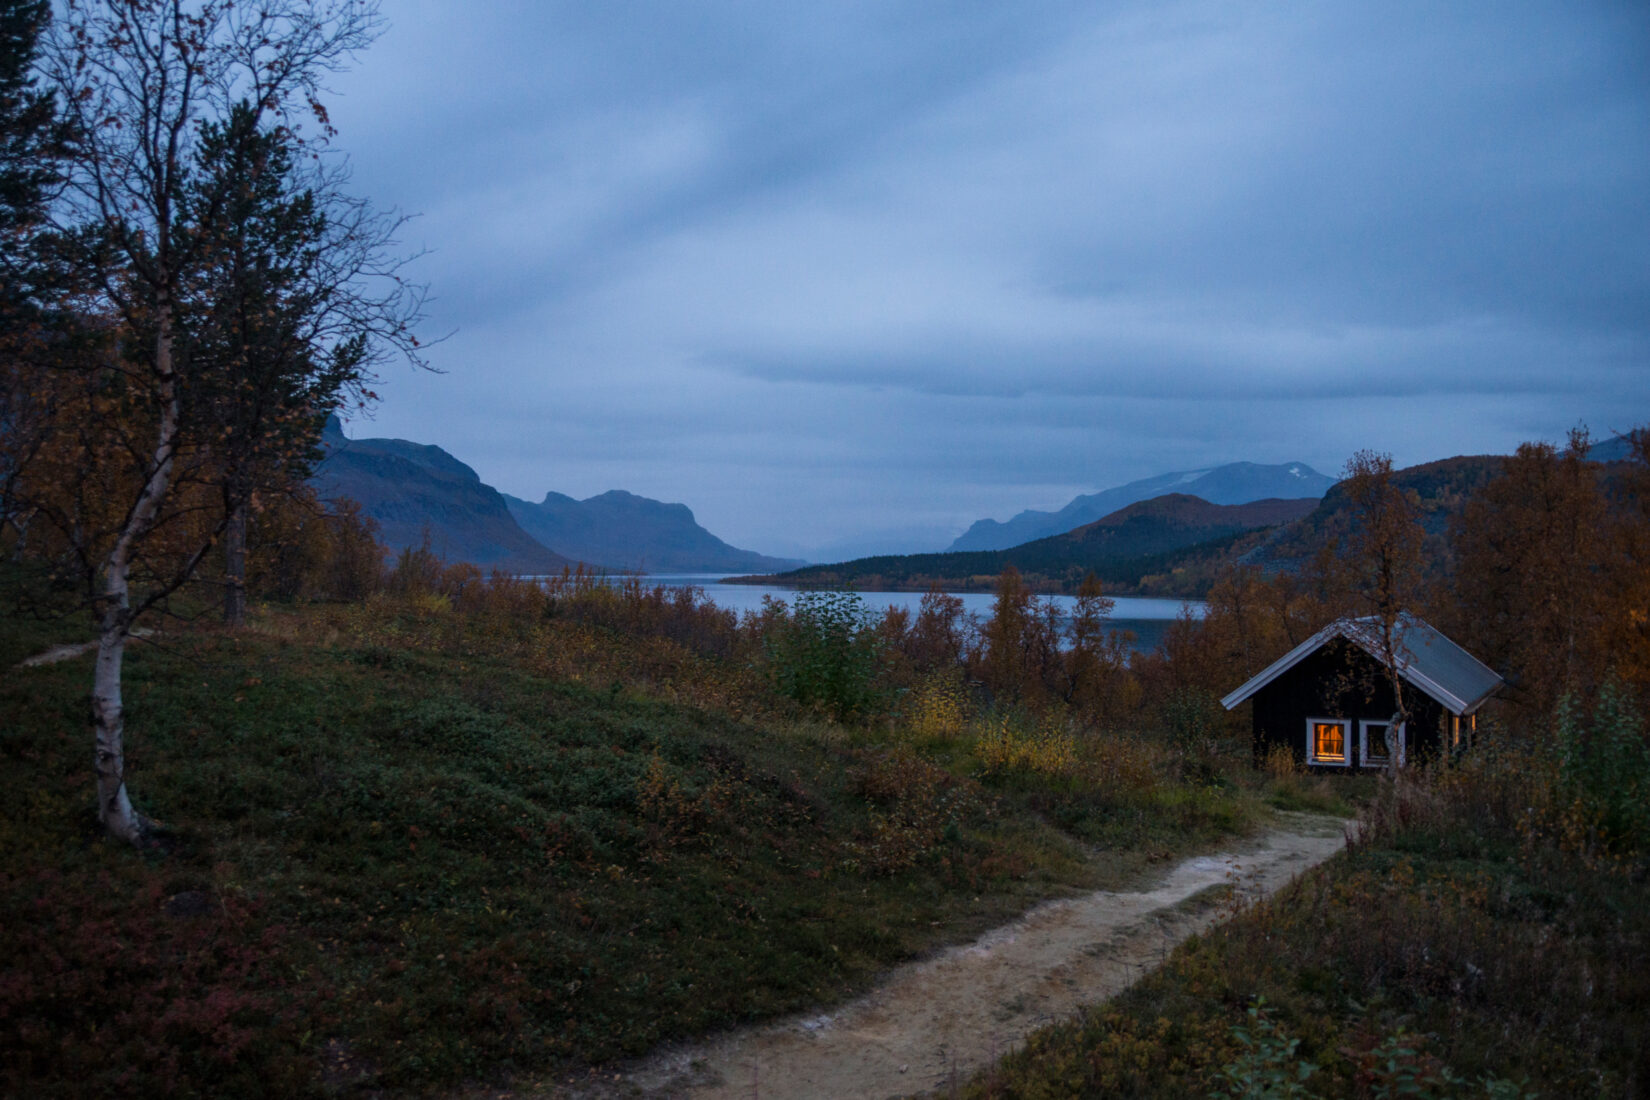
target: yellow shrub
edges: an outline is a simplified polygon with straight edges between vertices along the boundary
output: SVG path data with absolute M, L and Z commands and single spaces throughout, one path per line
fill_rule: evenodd
M 976 751 L 987 774 L 1024 771 L 1047 776 L 1073 776 L 1079 772 L 1080 760 L 1075 740 L 1069 732 L 1062 728 L 1047 722 L 1031 733 L 1024 731 L 1008 716 L 998 716 L 985 725 L 978 736 Z
M 950 739 L 962 733 L 967 722 L 968 708 L 963 688 L 953 676 L 937 676 L 928 680 L 917 692 L 909 726 L 911 732 L 919 738 L 935 740 Z

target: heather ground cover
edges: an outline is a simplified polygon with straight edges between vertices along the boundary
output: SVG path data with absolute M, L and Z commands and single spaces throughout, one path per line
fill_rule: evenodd
M 778 692 L 760 663 L 715 632 L 585 615 L 455 607 L 429 595 L 388 594 L 358 604 L 263 608 L 246 632 L 178 622 L 129 651 L 126 684 L 133 791 L 163 829 L 141 853 L 100 837 L 92 810 L 84 704 L 89 657 L 7 672 L 2 685 L 0 951 L 9 961 L 0 994 L 7 1092 L 25 1095 L 419 1092 L 469 1081 L 494 1082 L 638 1053 L 659 1042 L 846 996 L 891 963 L 1002 922 L 1038 898 L 1123 880 L 1178 854 L 1255 827 L 1265 792 L 1204 768 L 1191 781 L 1164 743 L 1136 733 L 1098 733 L 924 688 L 901 712 L 838 723 Z M 7 657 L 47 647 L 75 623 L 7 620 Z

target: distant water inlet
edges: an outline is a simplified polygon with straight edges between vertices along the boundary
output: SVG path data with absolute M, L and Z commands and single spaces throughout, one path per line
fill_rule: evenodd
M 1134 649 L 1141 653 L 1154 649 L 1171 623 L 1185 610 L 1198 619 L 1204 615 L 1206 606 L 1202 601 L 1159 598 L 1115 597 L 1109 625 L 1114 629 L 1131 631 L 1135 636 Z M 794 588 L 763 585 L 731 585 L 721 583 L 729 574 L 656 574 L 643 577 L 645 583 L 679 587 L 698 586 L 718 606 L 742 615 L 748 611 L 760 611 L 766 598 L 788 603 L 797 594 Z M 867 591 L 858 593 L 869 609 L 878 614 L 890 607 L 904 607 L 915 616 L 924 593 Z M 995 597 L 990 593 L 968 592 L 947 592 L 962 600 L 964 612 L 986 620 L 991 615 Z M 1042 598 L 1052 599 L 1063 615 L 1068 617 L 1075 602 L 1075 596 L 1056 595 Z

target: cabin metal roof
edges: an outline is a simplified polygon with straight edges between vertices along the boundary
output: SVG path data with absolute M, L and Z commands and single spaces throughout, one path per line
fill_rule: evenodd
M 1431 696 L 1453 714 L 1463 716 L 1473 713 L 1503 684 L 1500 676 L 1425 621 L 1404 611 L 1395 623 L 1394 646 L 1397 668 L 1403 679 Z M 1337 636 L 1358 646 L 1385 666 L 1379 618 L 1370 616 L 1361 618 L 1342 618 L 1324 628 L 1223 698 L 1222 705 L 1231 710 Z

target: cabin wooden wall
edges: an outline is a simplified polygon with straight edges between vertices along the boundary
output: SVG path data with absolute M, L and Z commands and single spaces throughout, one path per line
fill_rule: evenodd
M 1389 720 L 1395 709 L 1392 689 L 1384 667 L 1360 648 L 1337 637 L 1259 690 L 1252 698 L 1254 745 L 1257 762 L 1265 757 L 1273 745 L 1286 745 L 1300 764 L 1306 763 L 1306 719 L 1311 718 L 1352 718 L 1351 767 L 1324 766 L 1313 769 L 1328 772 L 1345 772 L 1359 769 L 1358 720 Z M 1406 759 L 1411 762 L 1438 751 L 1442 742 L 1441 729 L 1447 724 L 1448 712 L 1435 700 L 1406 681 L 1403 694 L 1411 717 L 1406 732 Z

